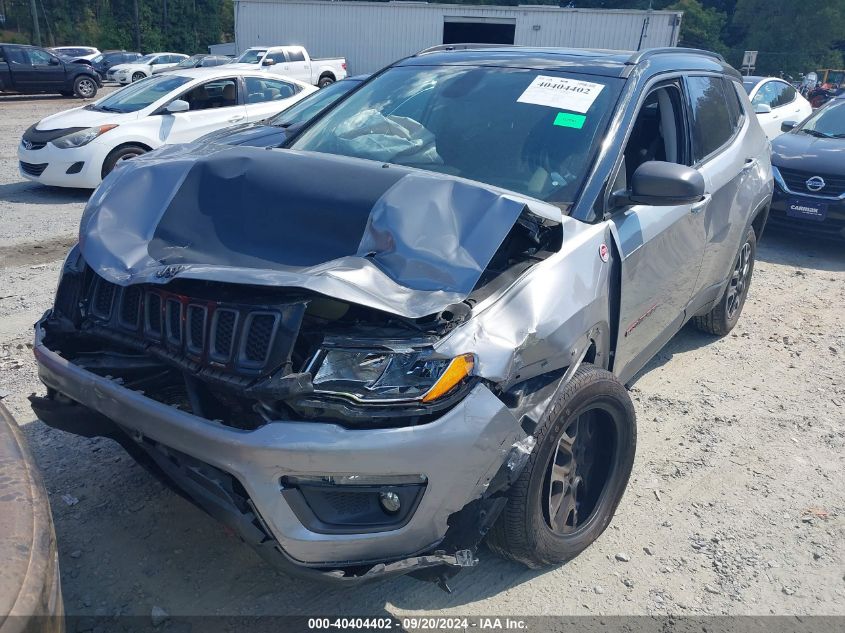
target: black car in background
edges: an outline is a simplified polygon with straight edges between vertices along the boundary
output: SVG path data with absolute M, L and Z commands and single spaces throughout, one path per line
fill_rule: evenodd
M 281 145 L 289 135 L 333 104 L 367 79 L 370 75 L 360 75 L 335 82 L 317 91 L 276 115 L 260 121 L 238 125 L 213 132 L 194 142 L 200 144 L 210 143 L 228 145 L 238 145 L 258 147 L 272 147 Z
M 103 52 L 91 60 L 90 64 L 96 71 L 99 75 L 101 79 L 105 79 L 108 70 L 113 66 L 121 64 L 133 62 L 141 57 L 141 53 L 135 52 L 130 52 L 123 50 L 111 50 Z
M 230 63 L 233 61 L 233 58 L 221 55 L 199 54 L 195 54 L 183 60 L 174 66 L 169 66 L 161 68 L 154 68 L 151 74 L 156 74 L 176 70 L 204 67 L 212 67 Z
M 24 94 L 52 93 L 89 99 L 94 98 L 102 83 L 96 72 L 89 65 L 72 63 L 43 48 L 25 45 L 0 43 L 0 92 L 8 92 Z
M 816 111 L 802 123 L 787 120 L 781 124 L 784 133 L 772 141 L 772 161 L 775 186 L 769 221 L 773 226 L 781 226 L 795 232 L 807 233 L 826 238 L 845 239 L 845 96 L 839 96 Z

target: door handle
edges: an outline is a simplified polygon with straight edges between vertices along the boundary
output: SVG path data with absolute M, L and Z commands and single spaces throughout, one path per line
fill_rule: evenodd
M 750 159 L 746 159 L 745 163 L 742 168 L 742 171 L 747 171 L 756 167 L 757 163 L 758 162 L 756 158 L 748 158 Z
M 711 194 L 705 194 L 702 199 L 698 202 L 691 205 L 690 210 L 691 214 L 698 214 L 707 207 L 712 198 Z
M 228 118 L 228 122 L 233 123 L 240 121 L 245 117 L 242 115 L 238 116 L 234 116 L 229 119 Z

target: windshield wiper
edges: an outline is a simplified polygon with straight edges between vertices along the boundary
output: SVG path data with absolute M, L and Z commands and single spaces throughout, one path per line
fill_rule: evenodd
M 811 129 L 802 129 L 801 131 L 809 135 L 819 138 L 834 138 L 834 136 L 823 132 Z

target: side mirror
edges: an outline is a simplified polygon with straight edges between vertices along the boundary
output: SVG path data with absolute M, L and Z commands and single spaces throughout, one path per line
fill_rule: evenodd
M 615 207 L 636 204 L 656 206 L 672 206 L 700 202 L 705 194 L 705 182 L 701 173 L 691 167 L 662 161 L 649 161 L 639 166 L 632 175 L 630 190 L 626 192 L 615 193 L 612 200 Z
M 276 63 L 275 60 L 271 59 L 264 59 L 262 63 L 263 66 L 271 66 L 275 64 Z
M 51 57 L 49 61 L 49 65 L 58 65 L 60 64 L 60 60 L 58 58 L 52 57 Z
M 176 99 L 166 106 L 166 112 L 173 114 L 176 113 L 189 111 L 190 105 L 187 101 L 180 99 Z
M 767 114 L 772 112 L 772 108 L 767 104 L 760 103 L 756 105 L 754 110 L 755 114 Z
M 790 121 L 785 121 L 781 123 L 781 132 L 788 132 L 794 129 L 798 125 L 798 121 L 788 120 Z

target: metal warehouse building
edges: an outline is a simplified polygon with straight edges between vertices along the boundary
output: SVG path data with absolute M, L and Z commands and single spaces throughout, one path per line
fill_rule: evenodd
M 537 5 L 504 6 L 478 5 L 430 4 L 423 2 L 364 2 L 304 0 L 235 0 L 235 27 L 237 52 L 256 45 L 304 45 L 314 57 L 346 56 L 351 74 L 373 72 L 398 59 L 434 45 L 462 42 L 636 50 L 659 46 L 673 46 L 677 44 L 682 12 L 672 11 L 594 10 Z

